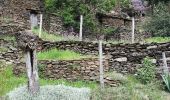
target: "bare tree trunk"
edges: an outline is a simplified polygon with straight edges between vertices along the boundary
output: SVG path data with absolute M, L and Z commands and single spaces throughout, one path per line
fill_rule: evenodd
M 39 79 L 38 74 L 37 62 L 36 55 L 36 50 L 34 50 L 28 49 L 30 50 L 26 50 L 26 66 L 27 70 L 28 82 L 28 89 L 30 93 L 34 94 L 38 92 L 39 90 L 39 88 L 38 77 Z

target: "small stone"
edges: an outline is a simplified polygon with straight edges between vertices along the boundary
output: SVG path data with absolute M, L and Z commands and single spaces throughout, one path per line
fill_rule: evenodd
M 146 48 L 148 49 L 154 49 L 158 47 L 155 45 L 154 46 L 150 46 Z
M 113 59 L 116 61 L 121 62 L 127 62 L 127 58 L 125 57 L 122 57 L 120 58 Z
M 92 62 L 87 62 L 88 65 L 94 65 L 96 63 Z
M 155 59 L 151 59 L 151 62 L 155 64 L 156 62 L 157 64 L 157 60 Z

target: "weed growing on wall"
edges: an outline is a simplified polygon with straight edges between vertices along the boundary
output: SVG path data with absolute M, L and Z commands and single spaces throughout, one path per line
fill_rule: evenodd
M 40 78 L 44 78 L 45 77 L 44 72 L 46 66 L 43 64 L 38 64 L 38 70 L 39 76 Z
M 155 66 L 152 62 L 150 58 L 147 57 L 143 59 L 145 60 L 142 61 L 142 66 L 138 69 L 137 70 L 137 79 L 139 79 L 142 83 L 146 84 L 154 80 L 156 76 L 156 71 Z

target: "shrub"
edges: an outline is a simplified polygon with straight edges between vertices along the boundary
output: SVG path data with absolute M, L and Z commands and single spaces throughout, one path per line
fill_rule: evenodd
M 27 90 L 27 87 L 25 86 L 17 88 L 16 89 L 12 91 L 7 94 L 7 99 L 10 100 L 89 100 L 90 98 L 90 89 L 86 88 L 75 88 L 67 86 L 61 85 L 54 86 L 50 85 L 46 86 L 44 86 L 40 87 L 40 90 L 38 94 L 34 95 L 29 94 Z
M 150 58 L 147 57 L 143 59 L 145 60 L 142 61 L 142 65 L 137 71 L 137 79 L 139 79 L 142 83 L 146 84 L 154 80 L 156 76 L 156 71 L 155 66 L 150 59 Z

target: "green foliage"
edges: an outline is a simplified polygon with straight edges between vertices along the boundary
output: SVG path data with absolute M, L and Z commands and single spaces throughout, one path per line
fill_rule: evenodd
M 115 1 L 117 0 L 103 0 L 103 2 L 99 4 L 99 7 L 100 11 L 107 12 L 105 11 L 109 11 L 113 9 L 115 5 Z
M 70 7 L 66 8 L 65 7 L 65 11 L 61 12 L 61 14 L 63 17 L 63 19 L 65 26 L 70 26 L 76 24 L 76 20 L 75 22 L 74 17 L 75 17 L 73 13 L 72 15 L 73 12 L 73 9 Z
M 55 86 L 53 85 L 48 85 L 46 86 L 42 86 L 41 85 L 40 90 L 36 95 L 32 95 L 28 93 L 27 88 L 26 86 L 17 88 L 16 89 L 12 91 L 7 94 L 8 100 L 89 100 L 90 98 L 90 89 L 88 88 L 76 88 L 68 86 L 60 85 Z
M 83 29 L 91 31 L 93 33 L 99 33 L 97 28 L 96 27 L 99 23 L 97 21 L 96 17 L 96 13 L 101 11 L 103 12 L 107 12 L 113 9 L 115 5 L 115 0 L 86 0 L 88 1 L 80 0 L 46 0 L 46 7 L 47 11 L 51 12 L 52 13 L 56 13 L 63 18 L 63 20 L 65 27 L 69 27 L 72 26 L 77 31 L 79 31 L 79 29 L 80 15 L 83 15 L 84 19 Z M 125 1 L 127 0 L 123 0 L 121 1 Z
M 167 6 L 163 4 L 159 3 L 155 8 L 154 14 L 150 19 L 146 21 L 146 25 L 144 25 L 145 30 L 152 33 L 154 37 L 155 36 L 170 36 L 170 27 L 169 29 L 170 25 L 170 11 L 168 10 L 168 6 Z
M 89 56 L 82 56 L 82 55 L 69 50 L 63 50 L 51 49 L 51 50 L 43 52 L 39 52 L 38 55 L 38 59 L 41 60 L 72 60 L 84 58 L 87 58 Z
M 39 76 L 40 78 L 44 78 L 45 77 L 44 72 L 46 66 L 42 64 L 38 64 L 38 70 Z
M 48 12 L 55 13 L 61 17 L 62 17 L 64 24 L 65 28 L 72 27 L 75 29 L 74 31 L 78 32 L 79 30 L 80 15 L 83 15 L 84 19 L 83 24 L 83 30 L 85 30 L 91 33 L 97 34 L 102 33 L 103 35 L 103 31 L 100 30 L 101 28 L 99 23 L 97 19 L 96 18 L 96 13 L 101 12 L 105 13 L 110 11 L 113 10 L 116 5 L 116 3 L 119 3 L 120 7 L 124 7 L 129 6 L 130 2 L 129 1 L 131 0 L 46 0 L 46 9 Z
M 156 70 L 155 66 L 152 62 L 150 58 L 149 60 L 148 56 L 146 59 L 145 57 L 142 63 L 142 65 L 137 71 L 137 79 L 139 79 L 142 83 L 146 84 L 151 82 L 155 79 L 156 75 Z
M 170 92 L 170 77 L 169 73 L 164 73 L 164 75 L 162 75 L 163 80 L 169 92 Z

